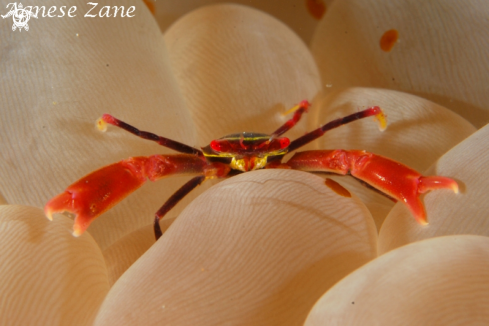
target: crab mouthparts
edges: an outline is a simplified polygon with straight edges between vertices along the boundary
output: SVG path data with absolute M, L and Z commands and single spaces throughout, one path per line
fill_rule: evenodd
M 254 156 L 248 157 L 247 156 L 237 159 L 234 156 L 231 162 L 231 168 L 237 170 L 245 172 L 264 168 L 266 166 L 267 162 L 267 157 L 258 157 Z

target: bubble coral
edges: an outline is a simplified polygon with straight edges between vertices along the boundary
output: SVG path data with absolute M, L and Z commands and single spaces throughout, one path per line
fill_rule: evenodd
M 345 325 L 379 323 L 427 324 L 442 318 L 444 324 L 488 322 L 488 263 L 487 180 L 489 116 L 487 84 L 488 4 L 482 1 L 452 2 L 363 1 L 357 0 L 326 2 L 323 18 L 310 14 L 310 2 L 292 0 L 283 2 L 247 1 L 253 8 L 237 4 L 216 4 L 212 1 L 181 2 L 159 1 L 154 5 L 155 19 L 143 2 L 137 4 L 134 18 L 84 18 L 88 3 L 74 0 L 79 16 L 70 19 L 42 18 L 32 22 L 29 32 L 12 33 L 10 20 L 1 20 L 0 159 L 0 275 L 0 325 L 160 325 L 241 325 Z M 421 171 L 455 178 L 461 186 L 461 194 L 439 191 L 424 196 L 430 225 L 418 226 L 405 208 L 345 178 L 334 178 L 353 194 L 343 198 L 324 185 L 323 176 L 285 170 L 256 171 L 203 186 L 178 205 L 161 224 L 167 232 L 154 244 L 151 226 L 154 211 L 187 179 L 180 177 L 146 185 L 93 223 L 81 238 L 72 238 L 70 218 L 59 215 L 50 223 L 40 210 L 46 201 L 76 179 L 99 167 L 128 157 L 169 151 L 116 129 L 100 135 L 92 125 L 106 111 L 139 127 L 194 146 L 202 146 L 214 138 L 242 130 L 270 132 L 287 119 L 281 113 L 304 98 L 314 103 L 306 119 L 289 134 L 294 138 L 324 122 L 367 106 L 380 105 L 389 117 L 389 128 L 381 135 L 374 124 L 358 123 L 340 128 L 312 144 L 310 148 L 360 148 L 391 157 Z M 387 53 L 378 44 L 384 32 L 395 28 L 400 38 Z M 107 5 L 134 5 L 129 1 L 106 1 Z M 42 2 L 47 7 L 57 4 L 52 0 Z M 1 0 L 0 9 L 9 2 Z

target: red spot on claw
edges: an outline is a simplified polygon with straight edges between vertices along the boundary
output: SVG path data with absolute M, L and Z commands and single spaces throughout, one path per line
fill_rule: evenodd
M 380 45 L 381 49 L 385 52 L 390 52 L 395 44 L 398 40 L 399 34 L 397 30 L 393 29 L 386 31 L 382 36 L 380 40 Z
M 323 17 L 326 11 L 326 6 L 323 0 L 306 0 L 306 6 L 311 16 L 316 19 L 319 20 Z

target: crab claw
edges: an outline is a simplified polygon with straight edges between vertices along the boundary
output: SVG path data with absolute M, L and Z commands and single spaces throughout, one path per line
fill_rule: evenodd
M 94 219 L 112 207 L 129 194 L 141 186 L 146 181 L 145 164 L 148 158 L 140 157 L 135 157 L 102 168 L 87 175 L 68 187 L 64 192 L 51 199 L 45 206 L 44 211 L 48 219 L 53 220 L 53 213 L 61 213 L 66 211 L 75 214 L 75 220 L 73 230 L 73 235 L 78 237 L 83 233 Z
M 73 235 L 80 236 L 88 227 L 94 219 L 111 208 L 131 193 L 140 187 L 148 180 L 155 181 L 173 174 L 207 174 L 211 177 L 214 170 L 204 171 L 206 162 L 196 155 L 179 154 L 175 155 L 154 155 L 147 157 L 134 157 L 106 166 L 87 175 L 71 185 L 62 193 L 51 199 L 45 206 L 44 211 L 48 219 L 52 220 L 53 213 L 61 213 L 66 211 L 75 214 L 74 230 Z
M 459 188 L 457 182 L 452 179 L 445 177 L 436 176 L 432 176 L 426 177 L 423 176 L 419 178 L 418 191 L 420 193 L 424 193 L 431 190 L 444 189 L 451 189 L 454 193 L 458 194 Z
M 458 194 L 458 184 L 452 179 L 446 177 L 432 176 L 424 176 L 412 169 L 398 162 L 381 156 L 360 151 L 350 151 L 352 165 L 351 174 L 375 188 L 406 205 L 417 222 L 422 225 L 428 224 L 425 208 L 419 196 L 421 194 L 431 190 L 446 189 L 450 189 Z
M 349 174 L 390 197 L 405 204 L 420 225 L 427 225 L 428 223 L 424 207 L 419 197 L 421 194 L 431 190 L 446 189 L 450 189 L 458 194 L 458 186 L 455 180 L 446 177 L 432 176 L 423 176 L 416 171 L 400 163 L 390 159 L 364 151 L 356 150 L 321 150 L 317 151 L 308 151 L 297 153 L 285 164 L 292 168 L 305 171 L 320 171 L 337 173 L 344 175 Z

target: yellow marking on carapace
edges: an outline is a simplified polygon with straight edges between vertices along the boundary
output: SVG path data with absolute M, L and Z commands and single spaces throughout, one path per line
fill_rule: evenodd
M 379 129 L 380 131 L 384 131 L 387 127 L 387 118 L 385 114 L 381 111 L 381 112 L 377 114 L 374 116 L 376 120 L 377 120 L 379 125 Z
M 97 130 L 98 128 L 101 132 L 105 132 L 107 129 L 107 124 L 106 122 L 101 119 L 103 118 L 100 118 L 96 120 L 96 124 Z
M 150 11 L 153 15 L 153 17 L 156 13 L 156 7 L 154 1 L 155 0 L 143 0 L 146 5 Z
M 380 48 L 385 52 L 390 52 L 395 44 L 398 40 L 399 34 L 397 30 L 396 29 L 393 29 L 386 31 L 382 36 L 380 40 Z
M 311 16 L 316 19 L 319 20 L 323 17 L 326 11 L 326 6 L 323 0 L 306 0 L 306 6 Z
M 228 136 L 223 139 L 225 139 L 231 141 L 239 141 L 241 140 L 245 142 L 253 142 L 259 140 L 267 140 L 271 137 L 268 135 L 261 135 L 253 136 L 255 137 L 249 136 L 245 137 L 244 134 L 239 134 L 239 136 Z
M 341 196 L 350 198 L 351 197 L 351 193 L 345 188 L 335 181 L 329 178 L 326 178 L 325 181 L 325 185 L 335 192 L 339 195 Z
M 247 160 L 243 159 L 236 159 L 234 156 L 230 164 L 231 168 L 237 170 L 245 172 L 250 170 L 247 168 Z M 266 166 L 267 162 L 267 156 L 263 157 L 254 157 L 253 161 L 254 165 L 252 169 L 251 170 L 255 170 L 264 168 Z M 252 162 L 249 158 L 248 162 Z

